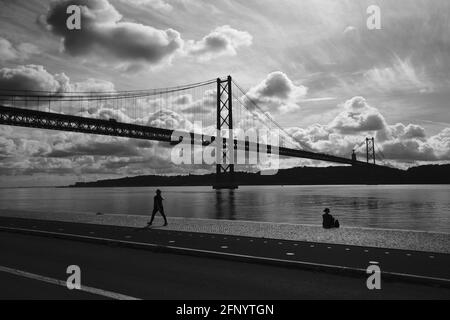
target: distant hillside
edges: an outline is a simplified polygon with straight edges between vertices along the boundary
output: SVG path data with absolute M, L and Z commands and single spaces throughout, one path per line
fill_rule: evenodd
M 417 183 L 421 183 L 426 184 L 426 183 L 435 184 L 450 184 L 450 163 L 445 165 L 428 165 L 413 167 L 408 169 L 407 172 L 408 179 Z
M 303 185 L 326 184 L 450 184 L 450 165 L 425 165 L 402 170 L 390 168 L 379 168 L 368 170 L 367 168 L 346 166 L 338 167 L 300 167 L 280 170 L 276 175 L 267 176 L 256 173 L 251 173 L 237 172 L 235 175 L 235 180 L 238 185 Z M 78 182 L 70 187 L 123 187 L 146 186 L 209 186 L 213 184 L 215 180 L 215 174 L 209 174 L 205 175 L 186 175 L 172 176 L 150 175 L 96 181 L 94 182 Z

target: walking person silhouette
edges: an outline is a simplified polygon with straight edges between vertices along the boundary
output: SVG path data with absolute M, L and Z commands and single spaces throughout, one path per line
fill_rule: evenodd
M 168 225 L 166 216 L 165 215 L 163 206 L 162 201 L 164 200 L 161 195 L 161 190 L 157 189 L 156 191 L 156 195 L 154 197 L 154 206 L 151 218 L 147 225 L 148 227 L 151 226 L 155 216 L 156 212 L 158 212 L 158 210 L 164 219 L 164 226 L 166 226 Z

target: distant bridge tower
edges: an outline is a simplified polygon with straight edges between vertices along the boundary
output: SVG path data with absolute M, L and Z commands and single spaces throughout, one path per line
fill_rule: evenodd
M 217 147 L 216 152 L 220 152 L 216 156 L 218 160 L 222 159 L 222 163 L 216 163 L 216 182 L 213 186 L 214 189 L 234 189 L 238 188 L 234 181 L 234 150 L 233 135 L 232 131 L 233 127 L 232 100 L 232 80 L 231 76 L 229 76 L 224 80 L 217 78 Z M 222 129 L 228 129 L 228 137 L 222 137 Z M 232 142 L 227 144 L 225 138 Z M 222 148 L 220 151 L 219 146 L 222 142 Z
M 367 163 L 373 162 L 374 166 L 376 163 L 375 144 L 375 142 L 374 137 L 370 138 L 367 137 L 366 140 L 366 155 Z

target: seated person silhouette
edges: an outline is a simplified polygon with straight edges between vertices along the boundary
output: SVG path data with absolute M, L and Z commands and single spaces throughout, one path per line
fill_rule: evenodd
M 322 215 L 323 219 L 323 228 L 327 229 L 334 228 L 339 228 L 339 222 L 336 218 L 336 221 L 333 216 L 330 214 L 330 210 L 329 208 L 325 208 L 324 210 L 324 214 Z

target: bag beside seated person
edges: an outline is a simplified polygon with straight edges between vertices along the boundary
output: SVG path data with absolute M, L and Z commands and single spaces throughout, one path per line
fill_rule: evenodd
M 327 229 L 334 228 L 339 228 L 339 222 L 336 218 L 336 221 L 333 216 L 330 213 L 329 215 L 330 209 L 325 207 L 324 212 L 326 212 L 322 215 L 323 219 L 323 228 Z

